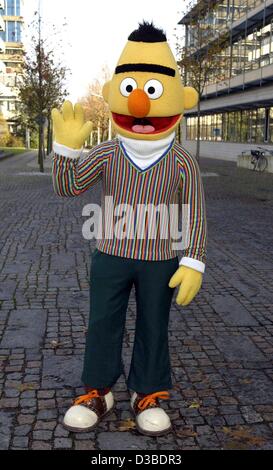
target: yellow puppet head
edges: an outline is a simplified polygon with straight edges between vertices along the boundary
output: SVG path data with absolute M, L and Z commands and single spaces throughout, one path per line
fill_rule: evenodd
M 180 122 L 185 109 L 192 109 L 198 103 L 198 95 L 194 88 L 183 86 L 176 62 L 162 30 L 156 28 L 151 24 L 144 22 L 131 34 L 119 60 L 112 79 L 104 85 L 103 94 L 105 100 L 109 106 L 113 124 L 119 134 L 134 139 L 157 140 L 167 136 L 173 132 Z

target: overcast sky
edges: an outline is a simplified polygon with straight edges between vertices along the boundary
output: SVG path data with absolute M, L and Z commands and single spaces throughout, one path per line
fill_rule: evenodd
M 64 49 L 65 59 L 71 70 L 72 74 L 69 84 L 70 99 L 74 101 L 79 97 L 83 96 L 89 83 L 95 78 L 99 76 L 103 65 L 107 64 L 112 72 L 128 37 L 132 30 L 136 29 L 140 20 L 153 20 L 156 26 L 162 27 L 167 33 L 168 39 L 175 53 L 175 42 L 174 35 L 176 26 L 180 32 L 182 27 L 176 25 L 180 19 L 186 1 L 181 0 L 170 0 L 166 1 L 154 0 L 99 0 L 95 2 L 91 0 L 41 0 L 44 22 L 54 23 L 57 27 L 61 28 L 65 18 L 68 25 L 64 37 Z M 25 0 L 25 12 L 26 26 L 30 23 L 38 4 L 38 0 Z M 44 33 L 46 34 L 46 27 Z

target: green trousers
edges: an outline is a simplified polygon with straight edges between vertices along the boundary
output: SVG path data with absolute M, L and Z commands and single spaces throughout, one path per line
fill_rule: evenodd
M 168 332 L 169 314 L 173 292 L 168 286 L 169 281 L 178 267 L 178 258 L 164 261 L 144 261 L 111 256 L 101 252 L 96 249 L 92 256 L 90 283 L 90 312 L 83 373 L 82 380 L 87 387 L 102 388 L 112 387 L 123 372 L 122 359 L 122 345 L 125 327 L 126 313 L 130 293 L 133 286 L 135 287 L 137 309 L 135 339 L 129 375 L 127 381 L 128 388 L 136 392 L 147 394 L 172 388 L 168 342 Z

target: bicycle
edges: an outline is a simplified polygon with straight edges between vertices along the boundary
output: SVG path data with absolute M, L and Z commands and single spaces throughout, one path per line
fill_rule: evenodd
M 251 150 L 251 163 L 253 166 L 253 171 L 257 171 L 261 172 L 265 171 L 268 166 L 268 161 L 266 156 L 265 155 L 265 149 L 259 147 L 257 148 L 261 150 Z

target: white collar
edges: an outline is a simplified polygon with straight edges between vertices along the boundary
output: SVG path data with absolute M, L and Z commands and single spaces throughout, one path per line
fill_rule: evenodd
M 168 148 L 171 144 L 175 138 L 175 131 L 170 135 L 169 135 L 163 139 L 155 140 L 144 140 L 130 139 L 119 134 L 118 137 L 119 141 L 124 145 L 125 149 L 129 155 L 129 156 L 133 155 L 137 159 L 143 160 L 147 158 L 148 159 L 155 157 L 160 158 Z
M 162 139 L 150 141 L 146 140 L 140 140 L 128 138 L 120 135 L 117 136 L 119 141 L 122 143 L 129 157 L 136 161 L 139 166 L 142 167 L 148 166 L 162 156 L 170 146 L 175 138 L 175 132 L 166 137 Z

